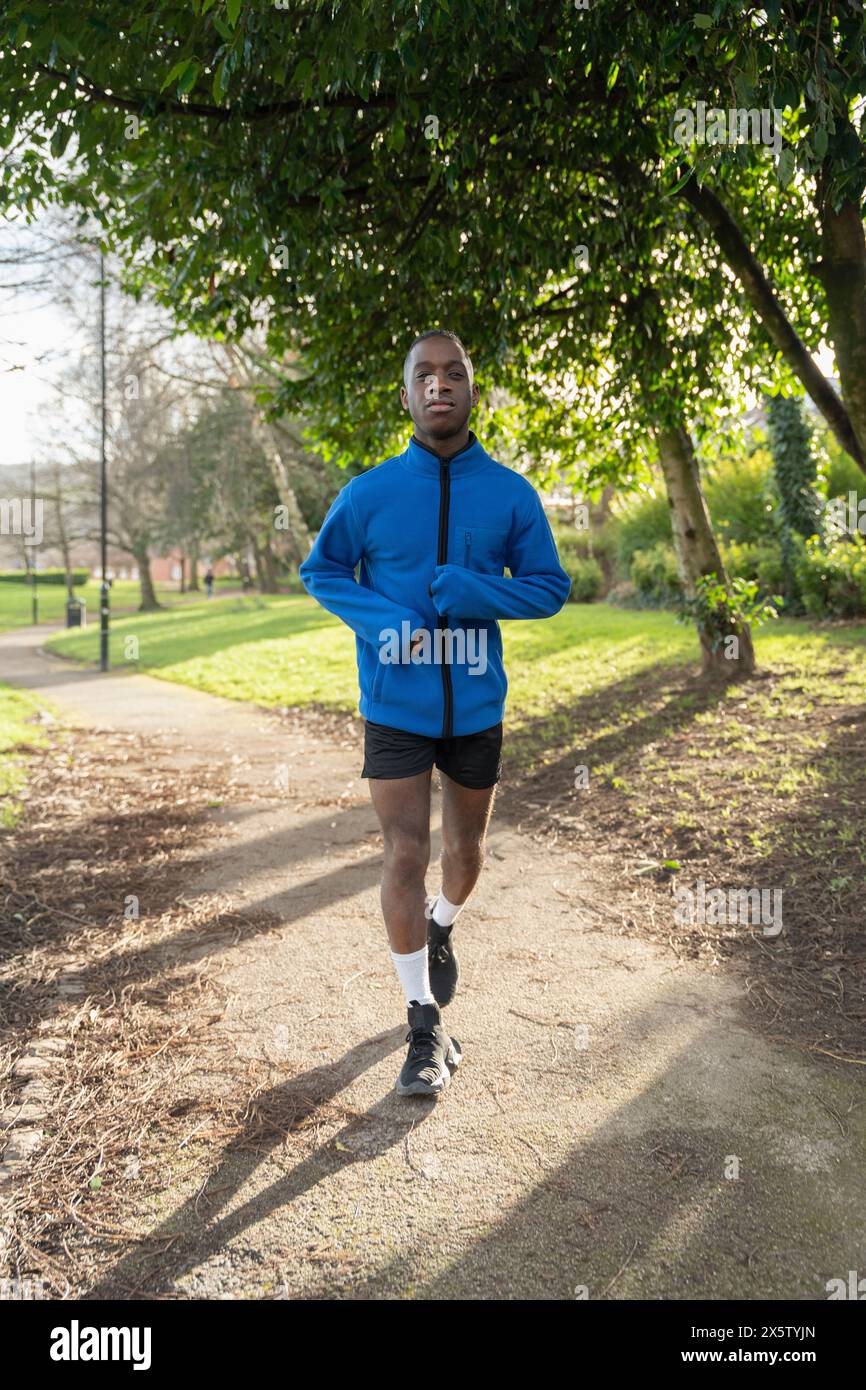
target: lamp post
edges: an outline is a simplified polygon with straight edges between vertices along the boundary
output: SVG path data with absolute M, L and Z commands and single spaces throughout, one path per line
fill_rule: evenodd
M 31 575 L 32 592 L 31 596 L 32 608 L 32 621 L 35 626 L 39 620 L 37 581 L 38 568 L 35 554 L 34 556 Z M 35 459 L 31 457 L 31 502 L 32 506 L 31 517 L 31 525 L 36 515 L 36 470 Z
M 107 576 L 107 479 L 106 456 L 106 365 L 105 342 L 105 275 L 104 254 L 100 248 L 100 375 L 101 397 L 101 462 L 100 485 L 101 535 L 100 640 L 100 669 L 104 672 L 109 670 L 109 588 Z

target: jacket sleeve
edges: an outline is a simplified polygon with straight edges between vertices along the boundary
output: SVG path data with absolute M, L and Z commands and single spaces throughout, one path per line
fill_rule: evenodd
M 532 501 L 512 538 L 506 561 L 512 577 L 482 574 L 458 565 L 449 564 L 437 566 L 431 592 L 437 612 L 465 619 L 528 619 L 552 616 L 563 607 L 571 588 L 571 580 L 560 564 L 551 528 L 539 497 L 534 491 Z
M 308 556 L 299 568 L 299 575 L 306 590 L 322 606 L 345 622 L 359 637 L 377 647 L 385 640 L 382 635 L 384 629 L 395 629 L 399 634 L 403 620 L 409 620 L 412 631 L 424 625 L 424 618 L 358 582 L 354 572 L 364 552 L 363 535 L 353 506 L 352 479 L 334 499 Z

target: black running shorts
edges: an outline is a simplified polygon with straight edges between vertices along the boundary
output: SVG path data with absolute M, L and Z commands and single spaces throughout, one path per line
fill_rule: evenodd
M 390 779 L 410 777 L 426 771 L 434 765 L 460 785 L 474 789 L 483 789 L 493 786 L 501 777 L 502 722 L 478 733 L 442 739 L 421 735 L 365 720 L 365 758 L 361 778 Z

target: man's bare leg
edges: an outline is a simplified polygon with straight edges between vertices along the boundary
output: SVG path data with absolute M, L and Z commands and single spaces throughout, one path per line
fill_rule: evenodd
M 485 838 L 495 796 L 496 784 L 483 790 L 466 788 L 442 772 L 442 893 L 455 906 L 465 903 L 477 882 L 484 862 Z
M 369 779 L 371 798 L 384 836 L 384 863 L 381 887 L 381 903 L 391 950 L 403 954 L 419 951 L 427 943 L 424 884 L 430 853 L 431 769 L 412 777 L 392 779 Z

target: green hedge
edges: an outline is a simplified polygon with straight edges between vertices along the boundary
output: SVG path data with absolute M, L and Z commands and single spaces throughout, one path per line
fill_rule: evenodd
M 53 584 L 66 585 L 66 571 L 59 568 L 51 568 L 43 570 L 36 571 L 37 586 L 43 584 Z M 21 570 L 0 571 L 0 582 L 17 583 L 29 583 L 27 571 Z M 87 584 L 89 577 L 89 570 L 74 570 L 72 574 L 72 584 L 77 587 Z

